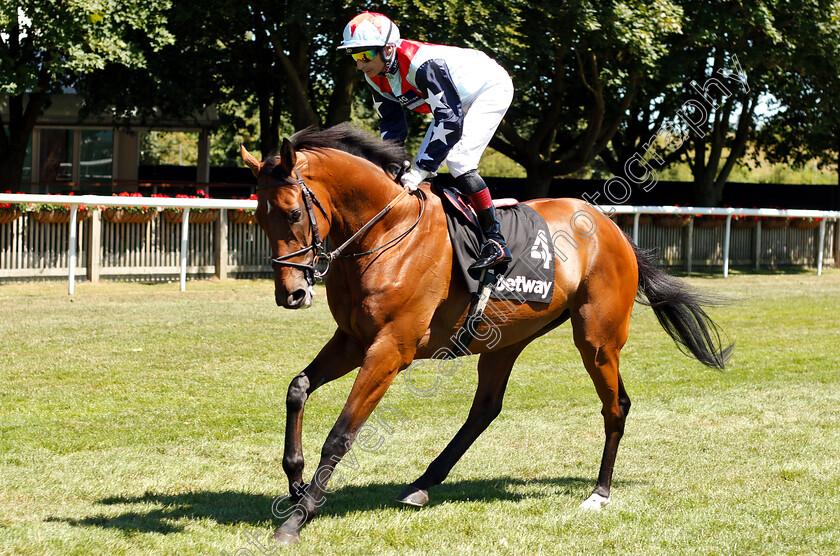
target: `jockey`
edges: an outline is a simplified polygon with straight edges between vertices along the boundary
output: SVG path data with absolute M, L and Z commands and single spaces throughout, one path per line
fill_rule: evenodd
M 477 214 L 484 238 L 479 259 L 469 269 L 482 270 L 511 261 L 511 255 L 503 237 L 487 185 L 477 172 L 478 163 L 512 101 L 513 85 L 506 71 L 483 52 L 401 39 L 397 25 L 380 13 L 364 12 L 352 19 L 344 29 L 342 45 L 338 49 L 349 52 L 372 89 L 374 104 L 380 119 L 380 128 L 383 139 L 404 142 L 409 131 L 402 107 L 433 116 L 433 121 L 420 146 L 413 168 L 401 177 L 403 186 L 413 190 L 446 163 L 455 180 L 456 187 L 467 198 Z

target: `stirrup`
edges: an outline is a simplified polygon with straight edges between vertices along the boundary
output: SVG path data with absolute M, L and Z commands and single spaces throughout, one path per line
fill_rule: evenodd
M 477 335 L 477 330 L 481 323 L 485 308 L 489 300 L 492 291 L 499 277 L 493 269 L 480 271 L 478 291 L 473 293 L 468 313 L 464 325 L 459 329 L 452 351 L 448 350 L 444 359 L 453 359 L 469 353 L 468 347 Z
M 505 244 L 493 239 L 488 239 L 482 247 L 481 252 L 482 257 L 469 266 L 469 270 L 474 271 L 486 270 L 511 261 L 511 254 L 508 248 Z M 492 249 L 493 253 L 487 253 Z

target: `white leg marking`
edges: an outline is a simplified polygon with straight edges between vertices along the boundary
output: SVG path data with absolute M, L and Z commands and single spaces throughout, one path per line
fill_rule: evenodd
M 598 494 L 594 493 L 580 505 L 580 508 L 587 510 L 598 511 L 604 506 L 610 502 L 610 497 L 604 497 Z

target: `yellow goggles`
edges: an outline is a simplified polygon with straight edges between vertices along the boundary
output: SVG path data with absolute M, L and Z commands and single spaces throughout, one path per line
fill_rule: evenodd
M 372 49 L 353 53 L 352 52 L 351 56 L 354 60 L 359 61 L 366 63 L 372 61 L 376 56 L 378 52 L 376 49 Z

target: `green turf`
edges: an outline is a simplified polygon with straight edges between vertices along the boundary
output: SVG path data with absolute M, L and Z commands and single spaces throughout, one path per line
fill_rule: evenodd
M 568 325 L 533 343 L 522 355 L 511 379 L 503 412 L 420 510 L 399 505 L 393 500 L 404 485 L 415 479 L 453 436 L 466 414 L 475 384 L 475 358 L 443 382 L 434 397 L 418 398 L 398 378 L 383 401 L 403 414 L 375 451 L 356 450 L 357 469 L 341 468 L 343 486 L 328 496 L 323 512 L 302 531 L 302 544 L 275 552 L 294 554 L 837 554 L 840 545 L 840 271 L 831 269 L 819 278 L 813 273 L 691 278 L 693 285 L 740 299 L 736 304 L 711 311 L 737 345 L 730 370 L 710 371 L 680 354 L 646 307 L 636 306 L 629 343 L 622 353 L 622 374 L 633 404 L 616 469 L 612 504 L 597 514 L 577 509 L 595 484 L 603 438 L 599 403 L 571 341 Z M 263 542 L 279 523 L 269 512 L 274 498 L 287 492 L 281 465 L 286 387 L 334 330 L 321 289 L 312 310 L 291 312 L 273 306 L 273 285 L 266 281 L 190 282 L 184 294 L 173 284 L 80 284 L 71 299 L 62 283 L 0 285 L 0 554 L 261 554 L 245 535 L 253 531 Z M 352 382 L 352 374 L 317 391 L 307 406 L 303 433 L 308 477 Z M 430 373 L 421 370 L 417 381 L 431 381 Z

